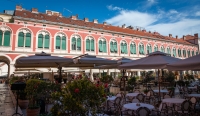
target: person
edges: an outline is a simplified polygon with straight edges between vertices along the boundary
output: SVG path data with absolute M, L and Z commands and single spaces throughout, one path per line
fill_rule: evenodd
M 67 81 L 69 82 L 73 81 L 72 80 L 73 75 L 70 73 L 68 73 L 67 77 Z

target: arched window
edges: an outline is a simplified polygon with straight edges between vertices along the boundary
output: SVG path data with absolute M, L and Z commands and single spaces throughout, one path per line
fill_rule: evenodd
M 40 33 L 39 31 L 38 38 L 38 48 L 40 48 L 45 49 L 43 48 L 48 49 L 49 49 L 50 44 L 49 46 L 50 42 L 50 37 L 48 32 L 42 31 Z
M 117 42 L 115 40 L 111 40 L 110 43 L 110 52 L 113 53 L 117 53 L 118 49 L 117 46 Z
M 107 52 L 106 41 L 104 38 L 101 38 L 99 41 L 99 52 L 104 53 L 106 53 Z
M 181 57 L 182 57 L 181 50 L 179 47 L 178 52 L 178 56 Z
M 188 57 L 190 57 L 190 50 L 187 51 Z
M 81 50 L 81 40 L 80 36 L 76 35 L 72 37 L 71 42 L 71 46 L 72 50 L 82 51 Z
M 55 46 L 56 44 L 55 48 L 58 49 L 62 50 L 66 50 L 66 36 L 63 34 L 61 33 L 57 35 L 56 38 L 56 43 Z
M 147 54 L 152 53 L 152 48 L 150 44 L 148 44 L 147 47 Z
M 195 55 L 193 50 L 192 52 L 192 56 L 194 56 Z
M 173 48 L 173 57 L 176 57 L 176 48 Z
M 160 51 L 158 49 L 158 46 L 156 44 L 154 47 L 154 52 L 156 51 Z
M 145 54 L 144 51 L 144 46 L 141 42 L 139 45 L 139 54 L 144 55 Z
M 165 49 L 164 46 L 161 46 L 161 52 L 165 53 Z
M 167 50 L 167 54 L 170 54 L 171 57 L 171 50 L 168 46 Z
M 0 31 L 0 46 L 10 46 L 10 40 L 11 32 L 7 29 L 3 31 L 1 29 Z
M 186 51 L 187 50 L 183 49 L 183 57 L 186 57 Z
M 132 54 L 136 54 L 136 44 L 135 43 L 131 43 L 130 46 L 130 53 Z
M 31 46 L 31 32 L 29 30 L 25 29 L 21 29 L 18 34 L 18 47 L 25 47 L 30 48 Z
M 120 49 L 121 47 L 121 54 L 127 54 L 128 53 L 127 50 L 127 43 L 124 41 L 122 41 L 121 44 Z
M 86 51 L 94 51 L 94 38 L 91 37 L 87 37 L 86 42 Z

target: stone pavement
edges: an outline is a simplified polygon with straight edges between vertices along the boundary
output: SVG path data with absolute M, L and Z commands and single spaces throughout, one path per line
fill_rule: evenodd
M 0 116 L 12 116 L 16 111 L 16 100 L 13 94 L 8 85 L 4 84 L 0 84 Z M 19 106 L 18 108 L 18 113 L 23 114 L 21 109 L 20 108 Z M 18 116 L 17 114 L 16 116 Z

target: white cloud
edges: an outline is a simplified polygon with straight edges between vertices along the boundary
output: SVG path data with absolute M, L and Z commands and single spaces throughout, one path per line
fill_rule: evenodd
M 124 9 L 116 6 L 114 6 L 110 5 L 106 7 L 110 10 L 122 10 Z
M 196 16 L 200 16 L 200 11 L 199 11 L 195 13 Z
M 149 7 L 157 3 L 157 1 L 155 0 L 147 0 L 145 7 Z
M 172 14 L 177 14 L 179 12 L 175 10 L 170 10 L 169 13 Z
M 163 23 L 152 25 L 147 26 L 146 28 L 147 30 L 151 30 L 159 32 L 160 34 L 168 36 L 166 35 L 171 34 L 172 34 L 174 38 L 177 34 L 178 35 L 180 39 L 183 35 L 191 34 L 189 35 L 200 32 L 200 20 L 198 19 L 184 19 L 179 21 L 178 22 L 170 23 Z
M 139 11 L 133 11 L 121 10 L 123 11 L 119 11 L 121 12 L 116 16 L 106 20 L 106 22 L 107 22 L 114 25 L 121 25 L 126 24 L 127 26 L 130 25 L 136 26 L 145 27 L 155 22 L 156 20 L 157 22 L 156 16 L 150 14 L 138 12 Z
M 148 31 L 156 31 L 163 35 L 168 36 L 169 33 L 173 35 L 175 38 L 175 35 L 179 35 L 177 36 L 181 37 L 184 35 L 198 33 L 200 32 L 200 19 L 191 19 L 187 17 L 194 15 L 192 14 L 188 14 L 176 11 L 177 10 L 171 10 L 167 12 L 161 10 L 156 13 L 157 14 L 152 14 L 144 12 L 135 11 L 131 10 L 122 10 L 115 16 L 105 20 L 107 22 L 110 24 L 117 26 L 125 24 L 126 24 L 126 26 L 132 25 L 130 26 L 137 26 L 145 28 Z M 198 13 L 195 14 L 198 15 Z

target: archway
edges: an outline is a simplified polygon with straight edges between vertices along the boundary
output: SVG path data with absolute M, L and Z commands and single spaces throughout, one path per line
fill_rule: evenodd
M 0 56 L 0 78 L 7 78 L 8 80 L 10 73 L 10 61 L 7 57 L 3 56 Z

